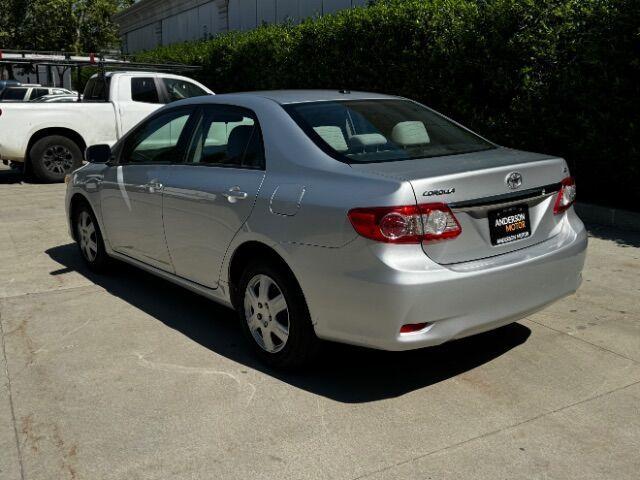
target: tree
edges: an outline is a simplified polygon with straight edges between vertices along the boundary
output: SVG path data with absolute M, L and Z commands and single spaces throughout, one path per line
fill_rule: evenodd
M 111 19 L 112 14 L 131 5 L 134 0 L 0 0 L 0 48 L 11 49 L 55 50 L 71 51 L 76 53 L 100 50 L 117 47 L 119 42 L 118 27 Z
M 98 51 L 104 48 L 114 46 L 119 43 L 119 37 L 117 25 L 111 20 L 111 16 L 118 11 L 133 4 L 133 0 L 77 0 L 71 2 L 72 17 L 74 21 L 75 33 L 73 46 L 73 50 L 77 52 L 88 51 Z

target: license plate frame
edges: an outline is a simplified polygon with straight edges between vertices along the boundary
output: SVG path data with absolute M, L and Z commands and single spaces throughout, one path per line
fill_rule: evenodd
M 530 221 L 529 208 L 527 204 L 518 204 L 492 210 L 488 212 L 489 229 L 492 246 L 500 246 L 530 237 L 531 235 L 531 225 Z

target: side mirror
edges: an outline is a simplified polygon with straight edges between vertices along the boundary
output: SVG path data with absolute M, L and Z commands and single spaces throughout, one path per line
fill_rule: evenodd
M 98 164 L 106 163 L 110 161 L 112 157 L 112 152 L 110 146 L 105 144 L 101 144 L 97 145 L 93 145 L 88 147 L 85 152 L 85 161 L 92 163 L 100 163 Z

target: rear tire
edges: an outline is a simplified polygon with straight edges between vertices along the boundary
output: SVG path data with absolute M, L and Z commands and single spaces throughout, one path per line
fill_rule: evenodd
M 106 252 L 102 235 L 97 220 L 90 207 L 86 204 L 82 204 L 76 208 L 74 213 L 73 222 L 76 240 L 79 251 L 85 263 L 91 271 L 98 273 L 105 271 L 109 265 L 110 259 Z
M 64 181 L 65 176 L 82 165 L 82 152 L 76 143 L 72 140 L 66 137 L 57 135 L 52 135 L 43 138 L 34 143 L 30 150 L 29 155 L 32 170 L 36 178 L 41 181 L 49 183 L 60 182 Z
M 264 362 L 271 366 L 283 369 L 298 369 L 311 363 L 319 351 L 320 341 L 315 334 L 306 302 L 297 281 L 288 270 L 274 263 L 265 262 L 248 266 L 243 273 L 239 282 L 237 304 L 243 330 L 255 354 Z

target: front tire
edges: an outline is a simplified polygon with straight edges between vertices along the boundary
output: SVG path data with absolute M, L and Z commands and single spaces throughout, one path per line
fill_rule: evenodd
M 38 180 L 49 183 L 62 182 L 67 174 L 78 168 L 82 165 L 82 152 L 76 143 L 72 140 L 66 137 L 57 135 L 51 135 L 38 140 L 31 148 L 29 154 L 30 161 L 33 173 Z
M 77 245 L 81 255 L 85 263 L 92 272 L 103 272 L 108 266 L 110 260 L 106 252 L 103 239 L 101 233 L 97 220 L 90 207 L 85 204 L 83 204 L 76 209 L 74 217 L 74 225 Z
M 301 290 L 292 274 L 280 266 L 268 262 L 249 266 L 244 272 L 239 283 L 237 304 L 244 333 L 256 354 L 266 363 L 277 368 L 290 369 L 297 369 L 310 363 L 318 352 L 320 343 L 314 332 L 307 306 Z

